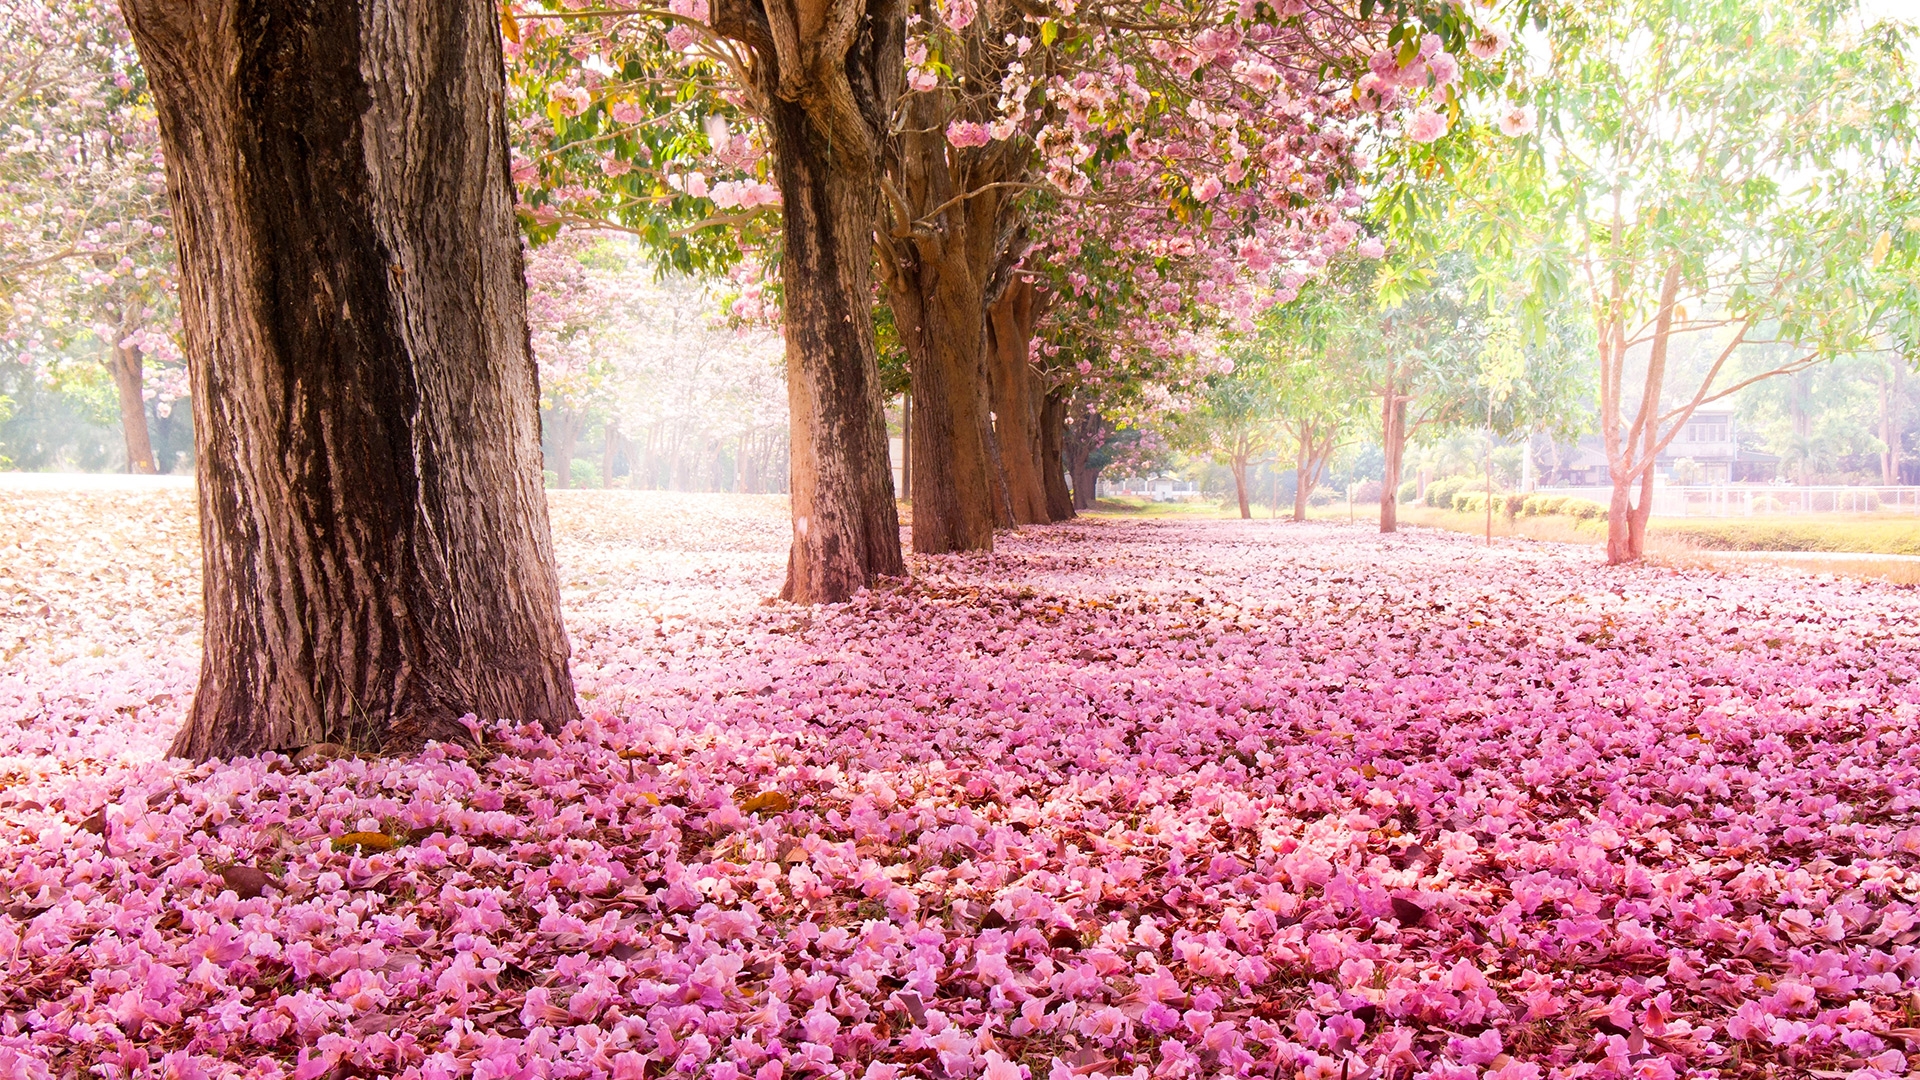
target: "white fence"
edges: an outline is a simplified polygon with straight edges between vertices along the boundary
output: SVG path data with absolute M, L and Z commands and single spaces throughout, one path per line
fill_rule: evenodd
M 1900 513 L 1920 515 L 1920 487 L 1745 485 L 1686 486 L 1657 484 L 1653 494 L 1653 515 L 1664 517 L 1755 517 L 1828 513 Z M 1540 495 L 1568 495 L 1607 504 L 1611 498 L 1610 487 L 1542 488 L 1536 490 Z
M 1102 498 L 1128 496 L 1145 498 L 1154 501 L 1179 501 L 1196 498 L 1200 495 L 1198 485 L 1193 481 L 1164 478 L 1121 477 L 1113 479 L 1101 478 L 1096 485 L 1096 496 Z

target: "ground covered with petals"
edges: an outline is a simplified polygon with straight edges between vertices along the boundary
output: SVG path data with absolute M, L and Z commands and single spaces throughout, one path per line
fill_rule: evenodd
M 0 1077 L 167 1075 L 710 1078 L 1431 1077 L 1897 1076 L 1920 1045 L 1920 682 L 1920 595 L 1886 586 L 1788 575 L 1601 569 L 1588 549 L 1477 546 L 1460 536 L 1379 537 L 1345 526 L 1099 521 L 1025 530 L 991 557 L 918 560 L 912 580 L 812 611 L 770 603 L 784 562 L 784 506 L 772 499 L 556 492 L 554 526 L 587 721 L 556 736 L 499 724 L 479 746 L 437 746 L 408 759 L 301 754 L 194 767 L 160 757 L 190 695 L 196 656 L 190 493 L 0 495 Z

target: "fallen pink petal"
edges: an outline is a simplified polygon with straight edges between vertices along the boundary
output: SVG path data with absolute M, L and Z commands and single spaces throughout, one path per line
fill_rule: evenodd
M 1901 1075 L 1916 981 L 1920 667 L 1912 592 L 1848 579 L 1601 567 L 1580 547 L 1479 545 L 1447 533 L 1382 536 L 1335 525 L 1098 520 L 1022 530 L 987 555 L 918 559 L 914 575 L 829 607 L 763 606 L 786 562 L 783 501 L 768 497 L 555 493 L 556 543 L 585 719 L 557 735 L 490 722 L 482 747 L 437 744 L 414 756 L 259 757 L 195 766 L 162 757 L 194 686 L 192 627 L 196 561 L 185 487 L 145 494 L 10 493 L 5 565 L 36 622 L 9 615 L 0 698 L 0 1061 L 11 1076 L 789 1077 L 1388 1076 L 1509 1078 L 1712 1075 L 1767 1061 L 1796 1075 Z M 391 851 L 333 845 L 356 830 L 399 838 Z M 221 873 L 240 865 L 266 875 L 243 899 Z M 37 540 L 51 523 L 84 520 L 68 545 Z

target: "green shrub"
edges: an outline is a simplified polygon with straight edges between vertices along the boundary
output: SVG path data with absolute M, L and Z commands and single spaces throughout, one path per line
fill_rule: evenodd
M 1559 512 L 1573 517 L 1579 520 L 1594 520 L 1604 518 L 1608 515 L 1608 506 L 1594 501 L 1570 497 L 1563 499 L 1563 507 Z
M 1452 509 L 1457 512 L 1474 513 L 1480 513 L 1485 510 L 1487 503 L 1487 493 L 1479 491 L 1461 491 L 1454 495 L 1452 501 Z
M 1397 488 L 1397 498 L 1400 503 L 1407 504 L 1414 502 L 1419 494 L 1418 478 L 1407 480 Z
M 1517 493 L 1506 494 L 1502 499 L 1501 509 L 1503 514 L 1510 521 L 1518 515 L 1526 502 L 1527 496 Z
M 1432 482 L 1427 486 L 1425 499 L 1426 505 L 1433 508 L 1447 509 L 1452 507 L 1454 496 L 1467 485 L 1468 479 L 1464 477 L 1448 477 Z

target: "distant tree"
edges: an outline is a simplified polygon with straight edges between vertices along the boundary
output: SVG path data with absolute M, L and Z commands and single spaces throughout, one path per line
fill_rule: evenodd
M 1920 339 L 1920 232 L 1912 224 L 1920 210 L 1913 118 L 1920 96 L 1908 59 L 1911 30 L 1891 24 L 1869 25 L 1855 2 L 1785 5 L 1747 0 L 1681 6 L 1662 0 L 1581 0 L 1541 6 L 1551 46 L 1534 94 L 1540 120 L 1518 107 L 1502 123 L 1519 142 L 1492 196 L 1544 208 L 1559 232 L 1540 238 L 1535 264 L 1567 267 L 1590 312 L 1599 359 L 1599 418 L 1612 483 L 1607 556 L 1615 564 L 1642 557 L 1657 460 L 1697 408 L 1762 380 L 1800 372 L 1834 357 Z M 1715 354 L 1697 382 L 1675 386 L 1672 361 L 1677 340 L 1694 333 L 1711 337 Z M 1769 358 L 1733 375 L 1756 355 Z
M 90 0 L 57 4 L 38 0 L 6 0 L 0 6 L 0 176 L 0 347 L 44 382 L 68 382 L 56 370 L 77 363 L 102 364 L 115 389 L 128 472 L 154 473 L 158 465 L 147 422 L 150 397 L 163 417 L 186 390 L 178 342 L 173 249 L 158 127 L 145 78 L 118 10 L 112 4 Z

